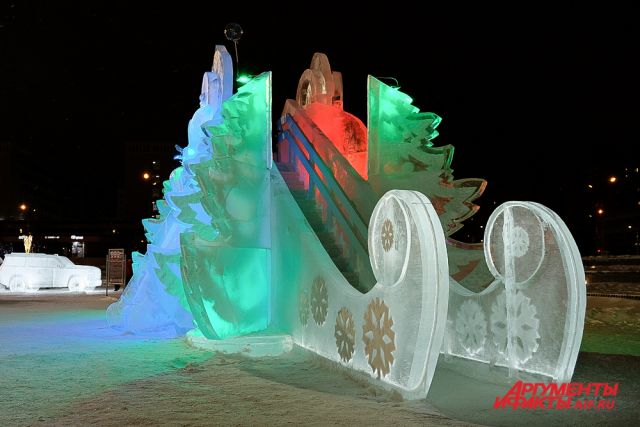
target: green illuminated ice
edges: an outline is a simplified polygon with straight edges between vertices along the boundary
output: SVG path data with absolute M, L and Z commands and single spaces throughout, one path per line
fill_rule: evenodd
M 211 138 L 213 153 L 211 160 L 192 166 L 203 195 L 201 201 L 214 227 L 220 232 L 216 238 L 208 239 L 201 234 L 189 232 L 181 234 L 182 272 L 186 298 L 199 330 L 208 339 L 219 339 L 266 329 L 269 320 L 271 247 L 270 242 L 270 185 L 269 170 L 271 166 L 271 73 L 264 73 L 240 88 L 236 94 L 224 102 L 222 110 L 223 123 L 206 129 Z

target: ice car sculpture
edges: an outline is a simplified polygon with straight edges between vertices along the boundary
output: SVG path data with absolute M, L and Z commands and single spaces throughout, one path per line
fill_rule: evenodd
M 221 96 L 215 113 L 190 124 L 189 147 L 202 155 L 190 163 L 183 156 L 183 167 L 166 188 L 162 220 L 144 223 L 155 239 L 161 229 L 166 236 L 151 253 L 165 256 L 164 264 L 153 260 L 137 268 L 148 276 L 142 279 L 165 291 L 163 270 L 174 275 L 165 282 L 183 285 L 180 309 L 188 308 L 197 328 L 189 333 L 192 343 L 236 343 L 223 348 L 251 352 L 251 343 L 263 343 L 282 336 L 282 343 L 288 340 L 400 391 L 405 397 L 425 397 L 441 354 L 557 380 L 567 380 L 572 374 L 582 333 L 585 299 L 584 274 L 575 243 L 561 220 L 548 209 L 534 203 L 509 202 L 495 210 L 487 226 L 484 246 L 464 244 L 450 237 L 479 208 L 472 203 L 487 185 L 482 179 L 454 180 L 450 166 L 454 147 L 432 145 L 440 118 L 433 113 L 421 113 L 404 93 L 370 76 L 368 127 L 342 109 L 343 92 L 340 73 L 331 70 L 326 56 L 317 53 L 300 80 L 296 100 L 288 100 L 280 121 L 277 167 L 273 167 L 271 148 L 271 74 L 258 75 L 232 96 Z M 219 71 L 211 86 L 227 88 L 225 74 Z M 185 199 L 173 198 L 177 187 L 186 192 Z M 194 212 L 182 218 L 186 205 Z
M 67 287 L 71 291 L 77 292 L 90 291 L 101 284 L 101 272 L 99 268 L 92 266 L 76 265 L 64 256 L 45 254 L 21 253 L 12 253 L 6 255 L 4 262 L 0 264 L 0 284 L 4 285 L 12 292 L 35 292 L 41 288 L 56 288 Z

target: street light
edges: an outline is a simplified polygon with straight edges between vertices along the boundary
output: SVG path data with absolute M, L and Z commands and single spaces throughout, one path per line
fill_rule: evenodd
M 615 183 L 617 181 L 617 177 L 616 176 L 612 176 L 609 178 L 609 182 L 611 183 Z
M 28 206 L 24 203 L 22 203 L 19 207 L 20 210 L 24 212 L 25 211 L 27 210 Z
M 151 175 L 147 172 L 144 172 L 142 176 L 144 180 L 149 180 L 150 176 Z

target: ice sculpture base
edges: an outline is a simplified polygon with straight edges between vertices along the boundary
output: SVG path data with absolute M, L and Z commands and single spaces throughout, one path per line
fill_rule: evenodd
M 278 356 L 291 351 L 293 347 L 293 341 L 290 335 L 264 332 L 255 334 L 218 340 L 212 340 L 205 337 L 197 330 L 192 330 L 187 333 L 187 340 L 193 346 L 200 349 L 222 353 L 231 354 L 242 354 L 251 357 Z
M 547 375 L 521 370 L 515 370 L 510 377 L 508 367 L 445 354 L 441 352 L 438 362 L 435 375 L 448 376 L 447 372 L 454 372 L 456 376 L 467 378 L 470 381 L 475 381 L 486 384 L 492 384 L 500 386 L 508 386 L 512 385 L 517 381 L 537 383 L 550 383 L 553 379 Z M 432 385 L 429 394 L 434 386 Z

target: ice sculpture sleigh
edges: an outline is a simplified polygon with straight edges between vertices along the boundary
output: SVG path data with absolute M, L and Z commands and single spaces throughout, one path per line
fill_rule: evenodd
M 447 239 L 477 208 L 471 203 L 485 188 L 482 180 L 453 180 L 450 168 L 453 147 L 432 147 L 439 117 L 418 111 L 406 95 L 376 80 L 370 80 L 369 129 L 341 111 L 342 91 L 339 74 L 331 71 L 325 56 L 316 56 L 301 80 L 298 99 L 287 104 L 280 134 L 278 169 L 271 160 L 270 74 L 262 74 L 228 98 L 214 98 L 207 106 L 215 119 L 200 122 L 189 135 L 189 148 L 202 144 L 201 157 L 183 164 L 190 198 L 181 208 L 203 208 L 171 236 L 172 286 L 180 279 L 179 307 L 191 314 L 198 329 L 189 337 L 193 343 L 211 343 L 221 349 L 251 350 L 263 342 L 294 343 L 400 391 L 406 397 L 426 396 L 440 352 L 564 382 L 571 377 L 582 333 L 585 300 L 584 275 L 575 243 L 561 220 L 549 210 L 533 203 L 510 202 L 496 209 L 487 227 L 483 249 Z M 312 110 L 323 110 L 331 119 L 319 126 L 313 119 Z M 212 81 L 223 82 L 227 67 L 214 67 Z M 336 136 L 356 149 L 337 149 Z M 177 236 L 181 254 L 175 254 Z M 393 139 L 399 134 L 405 145 Z
M 461 227 L 462 221 L 474 214 L 477 208 L 470 203 L 484 190 L 485 181 L 474 179 L 454 180 L 450 168 L 453 146 L 434 147 L 432 143 L 440 118 L 431 113 L 422 113 L 412 105 L 410 97 L 369 76 L 368 127 L 342 109 L 343 92 L 341 74 L 331 70 L 326 55 L 315 54 L 309 69 L 302 74 L 296 99 L 287 101 L 281 121 L 281 135 L 279 143 L 280 167 L 303 211 L 309 212 L 307 199 L 312 199 L 319 210 L 322 224 L 312 228 L 332 231 L 337 242 L 346 247 L 348 270 L 356 272 L 361 277 L 350 282 L 363 291 L 362 278 L 367 277 L 366 264 L 361 259 L 375 256 L 371 251 L 363 257 L 358 244 L 361 222 L 368 222 L 373 228 L 374 218 L 369 216 L 372 204 L 390 188 L 405 188 L 420 191 L 437 202 L 433 204 L 446 235 L 450 235 Z M 443 352 L 447 354 L 561 381 L 571 378 L 581 340 L 586 300 L 583 269 L 577 247 L 566 227 L 553 212 L 535 203 L 511 202 L 496 209 L 487 226 L 484 245 L 474 246 L 446 238 L 449 272 L 449 303 Z M 504 224 L 505 215 L 511 219 Z

